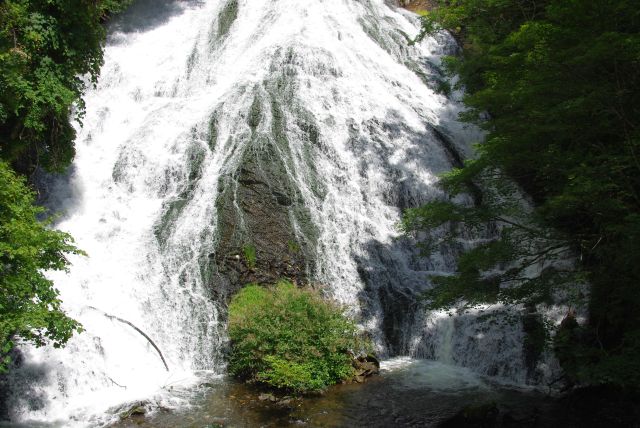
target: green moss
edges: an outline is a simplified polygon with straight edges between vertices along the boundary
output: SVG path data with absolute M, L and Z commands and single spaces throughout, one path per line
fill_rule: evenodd
M 288 248 L 290 253 L 294 253 L 293 254 L 300 252 L 301 248 L 299 244 L 297 242 L 290 240 L 287 243 Z
M 444 73 L 440 67 L 432 61 L 426 61 L 431 69 L 435 71 L 432 75 L 426 74 L 421 66 L 412 60 L 408 60 L 403 64 L 421 79 L 420 80 L 435 92 L 444 96 L 449 97 L 452 92 L 452 88 L 450 82 L 444 77 Z
M 295 220 L 295 224 L 302 233 L 307 241 L 311 247 L 314 247 L 317 241 L 319 235 L 319 231 L 316 225 L 313 221 L 308 207 L 301 203 L 294 205 L 293 212 Z
M 372 41 L 373 41 L 381 48 L 391 55 L 395 55 L 394 50 L 399 51 L 404 51 L 406 48 L 408 38 L 406 34 L 400 31 L 387 34 L 383 33 L 377 20 L 371 16 L 367 18 L 360 18 L 359 22 L 363 30 Z
M 219 15 L 218 22 L 218 26 L 217 37 L 221 38 L 227 35 L 232 25 L 237 18 L 238 14 L 238 4 L 237 0 L 230 0 L 225 6 L 222 10 Z
M 367 20 L 360 18 L 359 22 L 364 32 L 377 44 L 384 50 L 390 53 L 391 51 L 389 47 L 385 41 L 378 24 L 373 20 Z
M 257 375 L 257 379 L 268 384 L 278 388 L 296 390 L 321 390 L 326 386 L 321 378 L 314 378 L 314 366 L 310 363 L 299 363 L 278 357 L 274 356 L 268 356 L 264 358 L 270 369 Z
M 253 269 L 256 267 L 256 263 L 257 259 L 256 250 L 255 246 L 251 244 L 246 244 L 248 245 L 243 246 L 242 250 L 246 261 L 249 268 Z
M 179 195 L 163 204 L 163 211 L 161 216 L 154 228 L 154 233 L 159 243 L 164 245 L 171 232 L 171 229 L 186 206 L 192 198 L 194 190 L 202 176 L 202 172 L 205 158 L 207 153 L 205 148 L 199 144 L 193 144 L 188 150 L 186 154 L 185 165 L 187 180 Z
M 353 374 L 352 355 L 371 350 L 371 345 L 360 337 L 353 322 L 342 315 L 340 308 L 322 299 L 315 291 L 296 288 L 293 284 L 283 281 L 273 287 L 268 288 L 253 284 L 244 288 L 233 298 L 229 307 L 229 333 L 232 343 L 229 365 L 231 373 L 252 382 L 258 382 L 278 389 L 302 393 L 321 390 L 328 386 L 350 378 Z
M 169 200 L 163 204 L 163 212 L 160 219 L 154 227 L 154 233 L 160 245 L 164 246 L 170 234 L 171 228 L 188 202 L 186 199 L 179 198 L 177 199 Z

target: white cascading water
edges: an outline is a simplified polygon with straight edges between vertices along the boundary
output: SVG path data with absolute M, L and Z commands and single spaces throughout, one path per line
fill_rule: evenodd
M 440 57 L 455 50 L 455 42 L 445 34 L 410 47 L 405 36 L 415 36 L 420 26 L 414 14 L 388 6 L 384 0 L 228 0 L 176 1 L 140 1 L 114 23 L 106 47 L 105 62 L 98 85 L 86 94 L 87 113 L 77 138 L 77 158 L 65 189 L 53 189 L 64 215 L 57 227 L 71 233 L 89 257 L 74 257 L 71 272 L 52 275 L 70 316 L 81 321 L 86 331 L 75 336 L 64 349 L 22 347 L 22 364 L 11 376 L 10 416 L 17 422 L 56 421 L 63 425 L 99 425 L 114 417 L 108 411 L 121 403 L 145 399 L 166 407 L 182 406 L 178 395 L 167 392 L 224 372 L 224 306 L 212 298 L 208 288 L 207 257 L 214 252 L 218 236 L 216 203 L 221 178 L 238 169 L 252 133 L 247 118 L 255 100 L 278 105 L 288 146 L 287 169 L 317 230 L 312 276 L 374 335 L 382 355 L 415 354 L 469 366 L 495 364 L 510 368 L 495 373 L 522 379 L 514 349 L 483 355 L 484 363 L 474 363 L 474 348 L 455 342 L 458 329 L 454 319 L 444 328 L 425 315 L 414 298 L 428 286 L 428 274 L 454 271 L 455 249 L 422 259 L 410 240 L 401 236 L 397 227 L 403 208 L 417 206 L 442 194 L 432 183 L 456 162 L 455 151 L 464 156 L 480 134 L 455 122 L 461 107 L 456 94 L 448 97 L 437 92 Z M 184 201 L 159 238 L 157 230 L 172 203 L 182 197 Z M 276 117 L 263 108 L 256 132 L 270 133 Z M 301 115 L 319 131 L 313 142 L 299 129 Z M 215 144 L 211 144 L 211 120 L 216 117 Z M 157 348 L 134 327 L 148 335 Z M 454 352 L 467 352 L 463 359 Z

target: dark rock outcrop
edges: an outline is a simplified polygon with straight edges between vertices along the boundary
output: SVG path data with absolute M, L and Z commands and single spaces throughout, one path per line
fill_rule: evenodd
M 292 174 L 293 166 L 284 116 L 275 99 L 268 104 L 257 96 L 248 114 L 248 124 L 251 130 L 251 143 L 247 145 L 238 167 L 233 174 L 223 176 L 219 182 L 219 194 L 217 202 L 219 235 L 215 254 L 210 255 L 215 259 L 216 272 L 212 275 L 213 293 L 224 302 L 243 285 L 250 283 L 273 283 L 285 278 L 300 284 L 308 282 L 310 270 L 314 256 L 315 229 L 295 179 Z M 263 118 L 267 114 L 271 115 L 271 127 L 260 127 Z
M 539 360 L 545 345 L 546 337 L 546 331 L 542 315 L 536 311 L 535 307 L 527 307 L 527 312 L 522 315 L 522 325 L 525 336 L 523 348 L 528 379 L 535 379 L 538 375 L 536 372 L 538 360 Z

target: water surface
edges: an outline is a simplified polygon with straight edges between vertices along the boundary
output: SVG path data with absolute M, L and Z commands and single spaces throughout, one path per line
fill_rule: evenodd
M 553 405 L 553 401 L 540 391 L 501 384 L 473 373 L 469 370 L 432 361 L 397 358 L 383 363 L 381 375 L 362 385 L 355 384 L 339 385 L 329 389 L 324 394 L 299 400 L 294 399 L 290 403 L 283 405 L 260 399 L 260 391 L 226 377 L 200 387 L 194 395 L 192 408 L 177 412 L 159 409 L 146 416 L 135 416 L 114 426 L 119 427 L 195 427 L 227 426 L 232 427 L 289 427 L 298 426 L 321 427 L 389 427 L 399 426 L 416 427 L 438 426 L 466 407 L 495 403 L 503 414 L 508 414 L 515 426 L 528 426 L 537 419 L 540 424 Z

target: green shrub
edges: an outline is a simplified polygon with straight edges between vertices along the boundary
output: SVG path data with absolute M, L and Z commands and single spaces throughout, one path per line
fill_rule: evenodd
M 359 336 L 354 323 L 342 315 L 338 307 L 322 299 L 315 291 L 296 288 L 292 283 L 282 281 L 275 286 L 268 288 L 252 284 L 241 290 L 232 300 L 229 307 L 229 333 L 232 343 L 229 365 L 230 373 L 249 381 L 261 383 L 279 389 L 302 393 L 320 390 L 353 376 L 352 355 L 371 348 L 370 344 Z

